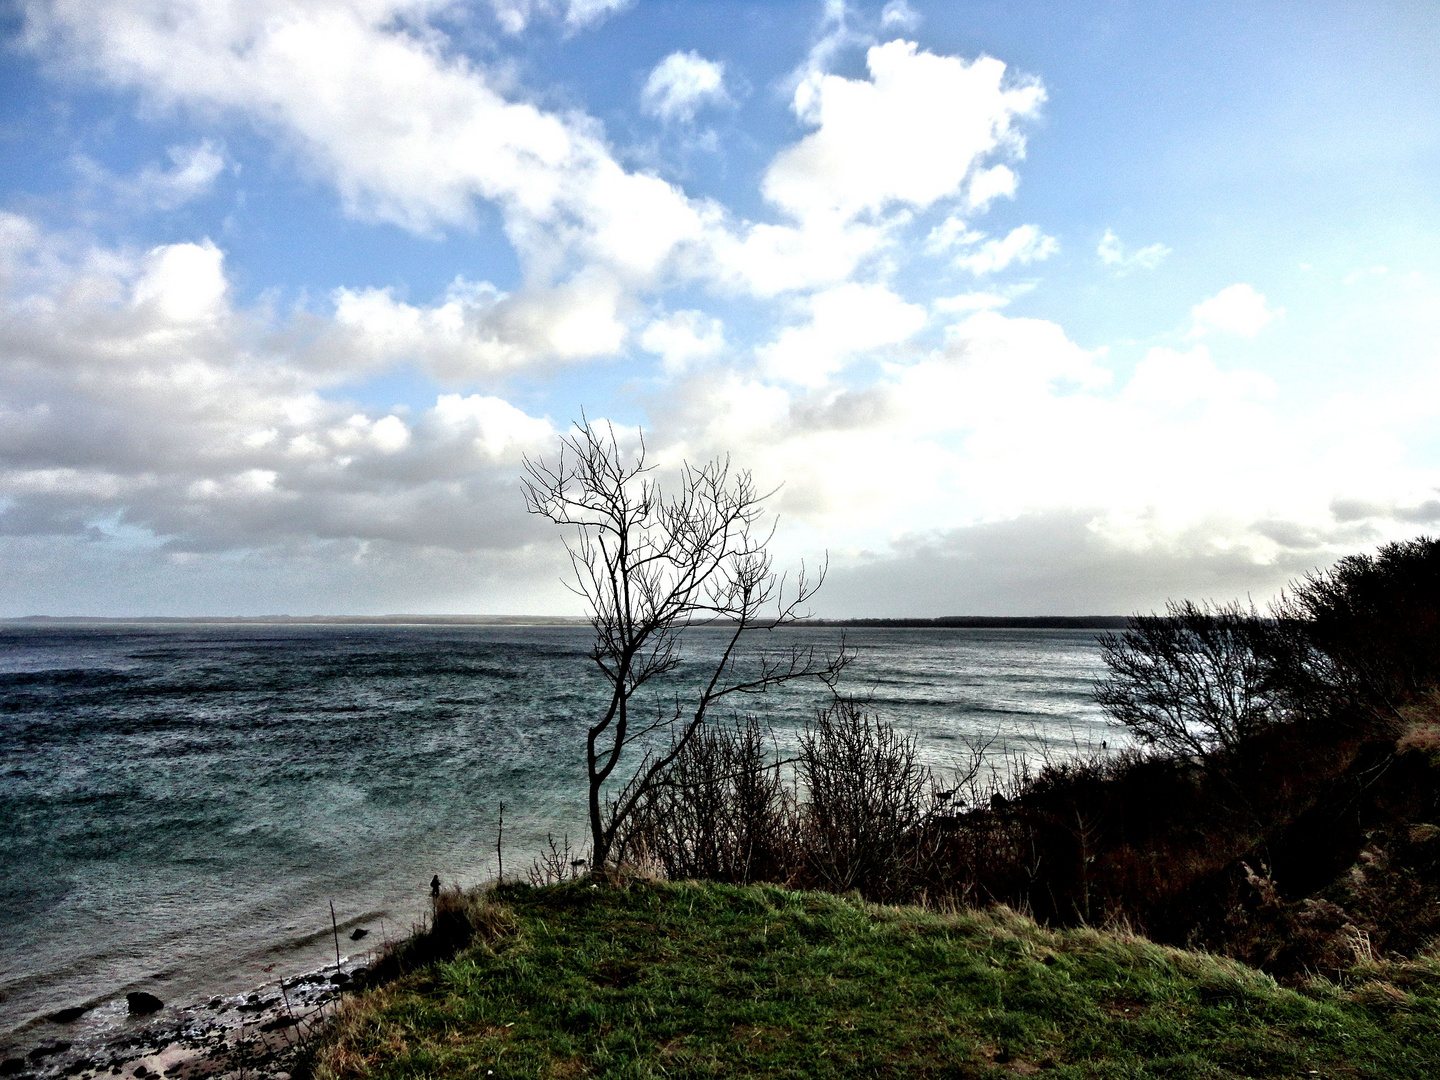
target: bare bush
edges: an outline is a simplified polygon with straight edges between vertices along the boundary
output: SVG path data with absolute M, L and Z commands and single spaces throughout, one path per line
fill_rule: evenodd
M 1095 687 L 1096 700 L 1117 721 L 1127 727 L 1140 742 L 1167 753 L 1202 758 L 1219 749 L 1232 750 L 1282 713 L 1284 705 L 1272 658 L 1273 623 L 1237 603 L 1219 606 L 1186 601 L 1167 605 L 1166 615 L 1137 616 L 1123 633 L 1101 636 L 1102 657 L 1109 675 Z
M 737 883 L 784 880 L 788 875 L 789 851 L 793 844 L 793 801 L 781 775 L 781 765 L 763 726 L 752 716 L 727 727 L 712 726 L 696 733 L 680 751 L 663 777 L 653 784 L 637 808 L 623 845 L 628 851 L 642 852 L 673 880 L 695 878 Z
M 801 736 L 797 772 L 803 795 L 801 827 L 804 867 L 815 885 L 839 893 L 854 889 L 884 899 L 902 893 L 916 876 L 924 826 L 932 808 L 933 777 L 930 770 L 918 761 L 914 736 L 901 735 L 849 698 L 837 698 Z
M 536 888 L 577 879 L 584 874 L 589 859 L 580 856 L 571 846 L 568 835 L 557 842 L 553 834 L 547 833 L 547 849 L 535 857 L 527 873 L 529 883 Z

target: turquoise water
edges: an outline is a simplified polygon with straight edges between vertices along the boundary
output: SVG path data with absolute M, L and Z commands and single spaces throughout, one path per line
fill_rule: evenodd
M 234 992 L 333 960 L 330 903 L 343 930 L 364 926 L 372 942 L 406 929 L 422 912 L 432 873 L 468 884 L 495 875 L 499 806 L 505 804 L 504 855 L 507 876 L 522 872 L 549 833 L 583 838 L 583 726 L 603 691 L 586 656 L 590 632 L 578 626 L 0 625 L 0 1034 L 17 1031 L 62 1006 L 96 1004 L 96 1016 L 115 1014 L 127 989 L 146 989 L 170 1001 Z M 943 769 L 977 736 L 1060 755 L 1115 737 L 1089 699 L 1100 664 L 1093 632 L 1068 630 L 866 629 L 843 632 L 857 655 L 845 683 L 890 721 L 918 736 L 927 761 Z M 813 690 L 794 689 L 739 701 L 739 707 L 772 718 L 783 750 L 821 699 Z M 823 649 L 837 646 L 841 630 L 809 629 L 792 634 Z M 702 659 L 718 641 L 714 632 L 696 632 L 687 648 Z

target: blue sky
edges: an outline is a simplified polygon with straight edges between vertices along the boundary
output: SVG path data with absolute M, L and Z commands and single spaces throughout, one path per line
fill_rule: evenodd
M 661 466 L 726 453 L 774 486 L 781 560 L 829 554 L 832 575 L 816 606 L 823 615 L 1122 612 L 1152 608 L 1171 596 L 1266 598 L 1296 573 L 1440 524 L 1440 124 L 1439 23 L 1425 3 L 651 3 L 644 0 L 23 0 L 0 9 L 0 323 L 0 615 L 574 611 L 560 584 L 559 537 L 524 514 L 516 483 L 522 455 L 544 453 L 579 411 L 644 430 Z

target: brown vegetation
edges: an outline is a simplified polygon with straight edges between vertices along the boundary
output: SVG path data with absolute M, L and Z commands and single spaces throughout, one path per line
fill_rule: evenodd
M 929 897 L 973 904 L 1008 904 L 1051 924 L 1122 924 L 1164 942 L 1221 951 L 1281 975 L 1348 968 L 1359 960 L 1417 955 L 1440 935 L 1440 543 L 1421 539 L 1348 560 L 1298 583 L 1270 618 L 1238 607 L 1172 606 L 1166 615 L 1136 618 L 1128 630 L 1103 641 L 1110 676 L 1097 689 L 1098 700 L 1137 734 L 1141 748 L 1121 755 L 1045 766 L 1031 776 L 1022 765 L 1003 778 L 980 770 L 978 756 L 944 792 L 916 758 L 913 744 L 851 701 L 837 699 L 805 734 L 788 784 L 756 721 L 707 730 L 686 745 L 637 811 L 624 839 L 630 858 L 649 861 L 671 877 L 781 881 L 891 901 Z

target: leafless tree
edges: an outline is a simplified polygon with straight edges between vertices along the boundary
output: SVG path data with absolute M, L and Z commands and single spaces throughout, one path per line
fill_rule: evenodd
M 558 461 L 525 459 L 524 482 L 527 510 L 574 530 L 567 544 L 574 575 L 572 589 L 586 601 L 595 635 L 590 655 L 609 687 L 608 701 L 588 730 L 586 749 L 592 869 L 606 869 L 622 825 L 696 733 L 719 702 L 733 695 L 761 693 L 796 679 L 817 679 L 833 686 L 848 658 L 843 645 L 831 656 L 800 645 L 755 654 L 740 647 L 752 631 L 768 631 L 795 621 L 823 581 L 824 567 L 811 579 L 802 565 L 793 583 L 775 572 L 768 545 L 774 531 L 762 529 L 764 499 L 748 471 L 732 469 L 727 458 L 680 467 L 676 492 L 666 493 L 647 462 L 643 437 L 632 454 L 622 449 L 612 428 L 583 421 L 562 439 Z M 705 624 L 724 630 L 719 656 L 705 669 L 692 693 L 655 694 L 681 663 L 683 633 Z M 634 772 L 623 784 L 607 786 L 636 743 L 646 743 Z M 642 690 L 647 701 L 674 698 L 670 704 L 637 708 Z M 671 736 L 665 749 L 657 751 L 657 733 Z
M 1234 750 L 1243 740 L 1283 715 L 1284 701 L 1275 679 L 1272 640 L 1276 635 L 1273 620 L 1265 620 L 1253 609 L 1234 603 L 1216 606 L 1186 602 L 1168 604 L 1166 614 L 1135 617 L 1124 633 L 1101 636 L 1101 653 L 1109 675 L 1095 686 L 1095 699 L 1115 720 L 1129 728 L 1140 741 L 1172 754 L 1204 758 L 1218 748 Z

